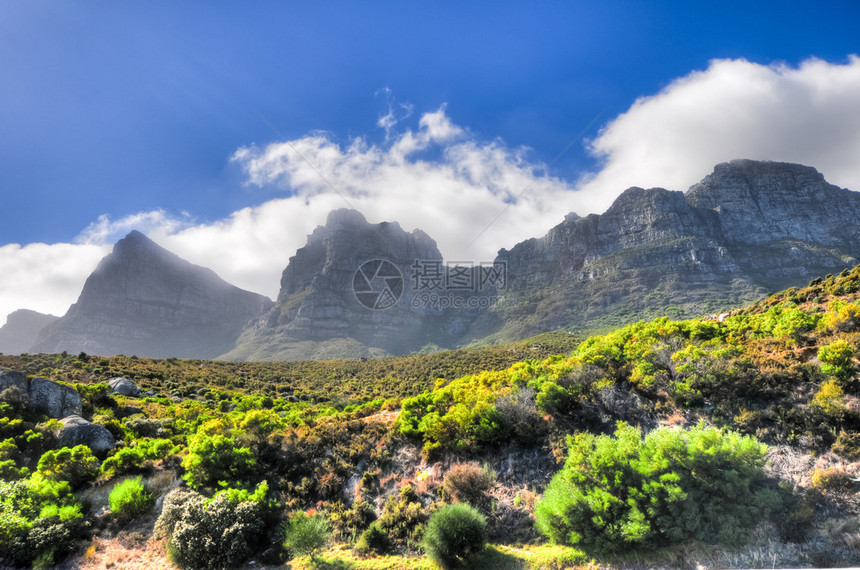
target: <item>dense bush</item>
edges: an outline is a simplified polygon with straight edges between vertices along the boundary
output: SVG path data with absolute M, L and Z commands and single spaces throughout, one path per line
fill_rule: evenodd
M 115 485 L 109 496 L 109 502 L 110 510 L 119 518 L 123 520 L 128 520 L 148 512 L 154 505 L 154 499 L 142 482 L 140 477 L 128 479 Z
M 171 492 L 165 499 L 163 510 L 156 524 L 156 533 L 167 537 L 167 551 L 172 561 L 182 568 L 228 568 L 238 566 L 254 553 L 264 543 L 271 520 L 271 514 L 262 497 L 265 493 L 264 485 L 262 491 L 251 497 L 246 493 L 219 493 L 214 499 L 208 500 L 203 496 L 188 489 L 178 489 Z
M 99 462 L 87 445 L 79 445 L 72 448 L 64 447 L 60 449 L 45 452 L 40 458 L 37 470 L 47 478 L 58 481 L 67 481 L 72 488 L 76 488 L 96 478 L 99 472 Z
M 766 447 L 751 438 L 699 425 L 689 430 L 658 428 L 642 439 L 639 430 L 620 423 L 614 437 L 581 433 L 568 439 L 570 450 L 565 466 L 553 479 L 534 512 L 539 530 L 555 542 L 603 552 L 616 552 L 631 547 L 646 548 L 693 538 L 709 542 L 734 544 L 742 542 L 750 525 L 776 505 L 779 496 L 764 487 L 763 465 Z
M 445 506 L 435 512 L 430 518 L 424 535 L 423 544 L 428 556 L 444 568 L 452 568 L 458 566 L 483 549 L 486 542 L 486 520 L 476 509 L 468 505 L 459 504 Z
M 198 433 L 189 444 L 189 454 L 184 458 L 182 465 L 187 472 L 182 476 L 192 488 L 199 489 L 216 486 L 219 482 L 223 482 L 241 486 L 248 483 L 248 477 L 255 471 L 256 463 L 250 448 L 239 446 L 234 439 L 220 434 L 210 435 L 203 433 Z
M 855 371 L 855 366 L 852 359 L 856 351 L 845 339 L 837 339 L 831 343 L 820 348 L 818 352 L 818 359 L 821 363 L 821 369 L 825 374 L 832 375 L 842 382 L 845 382 L 851 378 Z
M 425 510 L 412 486 L 406 485 L 400 489 L 399 495 L 389 495 L 384 505 L 382 514 L 378 521 L 378 525 L 387 535 L 395 547 L 403 551 L 417 551 L 420 545 L 420 539 L 428 518 L 428 514 Z
M 331 527 L 322 514 L 309 515 L 299 511 L 290 516 L 284 527 L 284 546 L 291 557 L 309 555 L 314 558 L 317 552 L 328 544 L 332 533 Z
M 179 448 L 167 439 L 154 439 L 144 438 L 135 441 L 133 446 L 120 448 L 115 453 L 104 460 L 101 466 L 101 472 L 110 477 L 132 472 L 140 469 L 145 462 L 163 459 L 170 455 L 178 452 Z
M 473 375 L 461 377 L 446 385 L 439 385 L 434 391 L 403 400 L 402 411 L 396 423 L 400 433 L 409 437 L 421 437 L 425 440 L 424 449 L 425 457 L 438 448 L 457 449 L 473 449 L 482 445 L 500 443 L 511 433 L 512 427 L 501 414 L 496 405 L 497 400 L 508 395 L 511 390 L 508 373 L 486 371 Z

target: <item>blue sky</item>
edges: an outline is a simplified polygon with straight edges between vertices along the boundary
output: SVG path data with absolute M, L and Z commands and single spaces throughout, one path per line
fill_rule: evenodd
M 164 245 L 246 287 L 274 296 L 285 261 L 330 207 L 358 206 L 370 220 L 399 219 L 406 229 L 420 226 L 438 240 L 445 256 L 487 256 L 510 240 L 541 234 L 564 217 L 552 207 L 598 212 L 630 183 L 683 189 L 709 172 L 715 161 L 743 156 L 813 162 L 831 181 L 846 186 L 854 180 L 853 157 L 785 145 L 784 138 L 816 128 L 797 123 L 796 116 L 811 116 L 817 125 L 839 124 L 853 109 L 860 6 L 855 2 L 439 2 L 433 3 L 257 2 L 57 2 L 0 0 L 0 193 L 4 213 L 0 237 L 0 312 L 26 302 L 32 308 L 61 313 L 93 265 L 125 231 L 137 226 Z M 731 108 L 766 113 L 773 105 L 743 99 L 743 81 L 775 91 L 774 100 L 789 101 L 798 88 L 808 94 L 766 123 L 780 123 L 771 138 L 747 134 L 739 142 L 707 131 L 720 125 L 719 115 L 693 134 L 683 127 L 694 122 L 674 114 L 689 101 L 697 117 L 738 96 Z M 708 140 L 724 140 L 724 146 L 700 149 L 689 172 L 652 168 L 641 147 L 630 144 L 664 129 L 682 150 Z M 518 218 L 473 254 L 458 248 L 510 204 Z M 44 271 L 60 257 L 67 262 L 29 297 L 12 282 L 38 266 Z M 451 201 L 433 180 L 475 188 L 451 213 Z M 251 261 L 243 252 L 218 266 L 225 244 L 274 253 Z M 343 197 L 332 195 L 306 171 L 310 165 L 328 177 Z M 371 201 L 362 200 L 368 184 L 391 187 Z M 763 130 L 739 112 L 733 120 L 753 134 Z M 854 149 L 847 127 L 840 148 Z M 359 181 L 368 163 L 378 170 Z M 279 220 L 293 233 L 273 231 Z M 725 87 L 725 98 L 706 100 Z M 410 208 L 426 211 L 410 220 Z

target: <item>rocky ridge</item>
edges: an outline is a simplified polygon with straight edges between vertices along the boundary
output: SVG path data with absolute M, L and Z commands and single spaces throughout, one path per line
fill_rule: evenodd
M 632 187 L 623 192 L 606 212 L 582 217 L 570 213 L 543 237 L 530 239 L 499 253 L 492 268 L 503 267 L 504 278 L 470 290 L 447 288 L 448 282 L 478 283 L 485 269 L 445 267 L 435 242 L 421 230 L 406 232 L 396 223 L 369 224 L 358 211 L 336 210 L 309 237 L 283 271 L 277 303 L 223 283 L 212 271 L 191 265 L 135 232 L 120 241 L 87 282 L 79 300 L 62 319 L 45 327 L 32 351 L 189 357 L 264 360 L 358 358 L 455 347 L 474 342 L 508 341 L 559 328 L 600 329 L 663 315 L 680 318 L 718 312 L 756 300 L 770 291 L 802 285 L 810 279 L 856 265 L 860 257 L 860 194 L 831 185 L 812 167 L 784 163 L 738 160 L 717 165 L 712 173 L 686 191 Z M 447 304 L 427 302 L 436 293 L 445 293 Z
M 393 224 L 370 225 L 357 213 L 344 210 L 333 213 L 325 226 L 317 229 L 286 268 L 276 307 L 242 336 L 246 349 L 227 353 L 226 358 L 326 358 L 412 352 L 425 346 L 454 347 L 478 340 L 510 341 L 561 327 L 602 328 L 666 314 L 680 318 L 720 311 L 756 300 L 771 291 L 804 284 L 811 278 L 858 264 L 860 253 L 860 194 L 829 185 L 813 167 L 781 163 L 739 160 L 715 166 L 714 172 L 686 192 L 632 187 L 623 192 L 605 213 L 583 217 L 569 215 L 542 238 L 529 239 L 508 250 L 501 250 L 495 262 L 506 269 L 505 287 L 491 287 L 472 294 L 489 301 L 483 307 L 468 309 L 444 307 L 420 311 L 411 306 L 416 296 L 405 295 L 393 308 L 372 312 L 361 306 L 350 288 L 350 277 L 364 260 L 376 257 L 394 261 L 404 275 L 415 275 L 409 260 L 440 259 L 436 248 L 408 248 L 408 235 Z

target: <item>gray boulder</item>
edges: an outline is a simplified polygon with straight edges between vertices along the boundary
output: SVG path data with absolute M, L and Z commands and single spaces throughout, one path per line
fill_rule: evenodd
M 81 397 L 75 389 L 44 378 L 37 378 L 29 379 L 22 373 L 0 367 L 0 392 L 8 388 L 15 387 L 25 396 L 27 405 L 40 410 L 54 418 L 61 418 L 74 414 L 80 414 L 82 410 Z
M 29 380 L 25 375 L 19 372 L 4 368 L 0 368 L 0 392 L 8 388 L 16 387 L 25 394 L 28 394 L 29 390 Z
M 115 448 L 116 444 L 114 436 L 105 427 L 88 421 L 78 415 L 71 415 L 60 420 L 64 427 L 60 431 L 58 435 L 59 445 L 65 447 L 74 447 L 78 445 L 86 445 L 96 454 L 105 453 Z
M 30 406 L 42 410 L 50 416 L 56 418 L 61 418 L 73 414 L 81 414 L 82 406 L 81 397 L 75 389 L 44 378 L 34 378 L 30 381 L 29 402 Z
M 140 393 L 140 389 L 129 379 L 122 377 L 117 377 L 109 380 L 108 384 L 111 392 L 117 394 L 125 396 L 136 396 Z

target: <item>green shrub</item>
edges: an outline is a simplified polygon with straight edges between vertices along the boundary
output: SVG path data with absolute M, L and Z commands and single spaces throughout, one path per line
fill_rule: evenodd
M 427 555 L 444 568 L 451 568 L 459 565 L 484 549 L 486 541 L 486 519 L 473 507 L 463 504 L 445 505 L 431 516 L 426 529 L 423 542 Z
M 852 359 L 856 351 L 853 346 L 843 339 L 838 339 L 827 345 L 821 347 L 818 352 L 818 359 L 821 363 L 821 370 L 826 374 L 834 376 L 843 382 L 847 381 L 855 372 L 855 366 Z
M 47 478 L 58 481 L 63 480 L 68 482 L 72 488 L 77 488 L 86 483 L 95 479 L 99 472 L 99 462 L 88 446 L 79 445 L 72 448 L 65 447 L 60 449 L 45 452 L 41 457 L 38 463 L 37 471 Z
M 427 520 L 428 516 L 415 491 L 411 485 L 404 485 L 398 495 L 389 495 L 385 502 L 382 514 L 378 522 L 380 527 L 398 549 L 405 551 L 416 551 L 420 545 L 420 538 Z
M 127 479 L 115 485 L 109 496 L 109 503 L 110 509 L 120 519 L 128 520 L 148 512 L 154 505 L 154 499 L 151 494 L 146 489 L 139 476 L 131 479 Z
M 319 550 L 327 545 L 331 537 L 331 527 L 323 515 L 319 514 L 309 515 L 299 511 L 292 514 L 284 526 L 284 546 L 291 557 L 310 555 L 313 559 Z
M 752 438 L 700 425 L 689 430 L 658 428 L 642 439 L 639 431 L 620 422 L 614 437 L 581 433 L 568 439 L 569 453 L 565 466 L 553 479 L 535 510 L 538 529 L 556 543 L 575 545 L 598 552 L 612 552 L 633 547 L 644 549 L 693 538 L 707 542 L 734 544 L 743 542 L 749 526 L 779 503 L 778 495 L 764 486 L 763 466 L 766 447 Z
M 86 534 L 88 526 L 81 513 L 79 504 L 71 493 L 68 483 L 49 480 L 37 473 L 28 480 L 22 480 L 6 483 L 0 482 L 0 557 L 3 561 L 25 566 L 49 566 L 54 564 L 78 545 L 78 540 Z
M 250 448 L 238 446 L 233 438 L 229 438 L 221 434 L 210 435 L 199 433 L 192 440 L 189 446 L 189 454 L 184 458 L 182 465 L 187 472 L 182 476 L 192 488 L 199 489 L 216 486 L 220 482 L 228 482 L 232 484 L 241 486 L 248 483 L 248 477 L 255 471 L 256 463 Z
M 178 452 L 179 448 L 167 439 L 153 439 L 145 438 L 136 441 L 134 446 L 121 448 L 102 462 L 101 469 L 102 474 L 112 477 L 122 474 L 136 471 L 140 469 L 146 461 L 153 461 L 163 459 L 167 456 Z
M 367 553 L 372 552 L 376 554 L 386 554 L 392 549 L 393 545 L 387 534 L 382 528 L 379 522 L 375 521 L 362 533 L 356 545 L 356 550 L 362 553 Z

